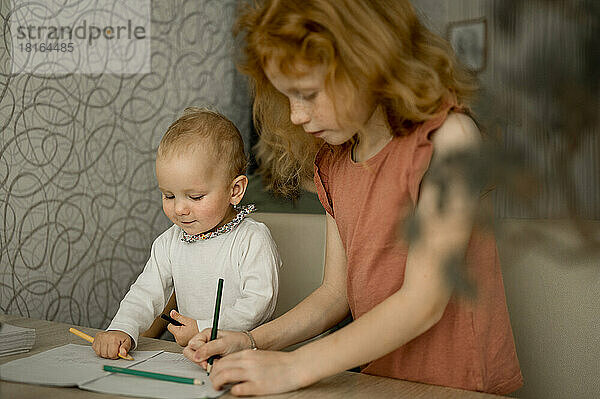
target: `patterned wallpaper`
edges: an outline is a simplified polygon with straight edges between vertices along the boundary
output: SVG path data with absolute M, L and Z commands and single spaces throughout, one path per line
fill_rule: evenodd
M 3 39 L 0 43 L 0 312 L 98 327 L 106 327 L 125 293 L 146 262 L 153 239 L 170 224 L 162 212 L 153 170 L 156 147 L 167 126 L 189 105 L 210 105 L 222 111 L 238 125 L 249 143 L 250 106 L 243 78 L 236 72 L 232 57 L 233 40 L 230 33 L 237 0 L 160 0 L 152 2 L 152 73 L 140 75 L 76 75 L 44 77 L 27 74 L 11 75 L 6 33 L 11 1 L 0 2 Z M 439 33 L 444 34 L 449 23 L 484 17 L 488 20 L 488 65 L 479 75 L 485 88 L 500 97 L 485 97 L 480 106 L 502 123 L 507 147 L 523 149 L 530 167 L 542 165 L 542 187 L 559 186 L 552 191 L 545 189 L 531 208 L 501 193 L 496 200 L 497 214 L 502 217 L 553 217 L 565 215 L 565 197 L 575 197 L 583 218 L 600 218 L 600 146 L 596 127 L 582 139 L 570 169 L 558 168 L 545 151 L 552 149 L 559 154 L 570 142 L 545 136 L 553 127 L 550 120 L 539 118 L 537 99 L 524 97 L 512 77 L 521 72 L 519 55 L 524 49 L 505 39 L 496 22 L 493 5 L 503 3 L 499 0 L 412 0 Z M 531 15 L 522 13 L 519 22 L 526 39 L 536 38 L 536 31 L 554 32 L 547 23 L 528 23 L 546 11 L 531 6 Z M 542 48 L 553 54 L 555 41 L 542 36 Z M 570 171 L 570 178 L 555 179 L 557 169 Z M 271 198 L 260 203 L 260 210 L 266 210 Z
M 237 74 L 231 55 L 233 44 L 231 30 L 236 0 L 178 1 L 152 2 L 152 73 L 133 75 L 76 75 L 41 77 L 30 74 L 10 75 L 10 56 L 5 46 L 10 2 L 2 1 L 0 7 L 3 29 L 3 37 L 0 52 L 0 312 L 105 328 L 117 309 L 119 302 L 146 262 L 153 239 L 170 224 L 162 211 L 154 174 L 155 149 L 167 126 L 189 105 L 208 105 L 219 109 L 234 121 L 248 138 L 250 107 L 243 79 Z

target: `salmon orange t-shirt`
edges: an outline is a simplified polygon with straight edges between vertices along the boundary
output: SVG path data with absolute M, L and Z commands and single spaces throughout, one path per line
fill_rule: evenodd
M 332 146 L 325 144 L 315 158 L 315 181 L 319 198 L 325 209 L 335 220 L 347 256 L 347 298 L 353 316 L 356 320 L 402 287 L 409 247 L 399 234 L 403 222 L 416 208 L 421 181 L 429 166 L 433 152 L 431 137 L 442 124 L 453 107 L 448 104 L 434 118 L 419 125 L 410 135 L 394 138 L 379 152 L 365 162 L 357 163 L 351 160 L 351 145 Z M 506 394 L 519 388 L 523 382 L 517 357 L 508 313 L 495 238 L 492 231 L 474 226 L 466 254 L 466 270 L 477 291 L 472 298 L 456 293 L 452 296 L 440 321 L 427 331 L 391 353 L 364 366 L 362 372 L 370 374 L 483 392 Z

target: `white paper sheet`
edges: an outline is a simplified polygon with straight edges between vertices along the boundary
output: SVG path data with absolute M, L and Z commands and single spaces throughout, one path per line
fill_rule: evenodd
M 0 379 L 10 381 L 41 385 L 64 386 L 77 386 L 82 389 L 98 392 L 113 394 L 152 398 L 173 398 L 177 399 L 192 398 L 216 398 L 226 391 L 215 391 L 205 371 L 187 359 L 181 354 L 159 351 L 135 351 L 131 353 L 135 361 L 103 359 L 97 356 L 89 345 L 68 344 L 31 356 L 6 363 L 0 366 Z M 193 385 L 157 380 L 141 377 L 106 372 L 102 369 L 102 365 L 109 365 L 204 380 L 204 385 Z
M 135 361 L 129 361 L 122 359 L 112 360 L 98 357 L 89 345 L 68 344 L 24 358 L 19 359 L 0 365 L 0 379 L 8 381 L 27 383 L 41 385 L 64 386 L 76 386 L 80 383 L 105 375 L 110 374 L 102 370 L 102 366 L 106 364 L 121 367 L 128 367 L 143 361 L 162 352 L 163 351 L 135 351 L 131 353 Z
M 115 373 L 109 376 L 85 383 L 78 386 L 82 389 L 98 392 L 108 393 L 151 398 L 191 399 L 196 398 L 216 398 L 225 392 L 215 391 L 205 371 L 195 364 L 191 362 L 181 354 L 164 352 L 146 361 L 128 368 L 160 373 L 204 380 L 204 385 L 193 385 L 171 382 Z

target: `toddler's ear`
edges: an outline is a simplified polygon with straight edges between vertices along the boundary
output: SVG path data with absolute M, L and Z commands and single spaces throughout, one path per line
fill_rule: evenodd
M 231 195 L 230 202 L 232 205 L 236 205 L 240 203 L 245 193 L 246 189 L 248 185 L 248 180 L 247 176 L 243 175 L 239 175 L 232 181 L 231 186 Z

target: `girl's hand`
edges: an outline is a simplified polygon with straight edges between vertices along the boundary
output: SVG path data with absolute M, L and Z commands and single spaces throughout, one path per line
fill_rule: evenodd
M 117 359 L 119 353 L 124 356 L 126 356 L 132 345 L 132 338 L 126 333 L 121 331 L 111 330 L 97 333 L 92 344 L 93 349 L 97 355 L 104 358 Z
M 251 342 L 245 333 L 222 330 L 219 329 L 216 340 L 210 341 L 211 333 L 211 329 L 207 328 L 195 336 L 189 341 L 188 346 L 184 349 L 183 354 L 190 360 L 198 364 L 205 369 L 207 368 L 207 362 L 208 358 L 214 355 L 224 356 L 232 353 L 251 348 Z
M 317 381 L 309 375 L 311 364 L 302 364 L 293 352 L 288 352 L 244 350 L 214 361 L 210 376 L 214 389 L 221 390 L 225 384 L 232 383 L 236 384 L 231 389 L 231 393 L 236 396 L 255 395 L 265 395 L 286 392 L 298 389 Z
M 180 326 L 176 326 L 172 324 L 168 324 L 167 328 L 174 336 L 177 343 L 181 346 L 186 346 L 191 338 L 198 334 L 198 329 L 197 325 L 196 320 L 186 317 L 180 314 L 175 310 L 171 310 L 170 315 L 172 318 L 178 321 L 184 325 Z

